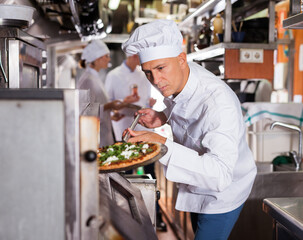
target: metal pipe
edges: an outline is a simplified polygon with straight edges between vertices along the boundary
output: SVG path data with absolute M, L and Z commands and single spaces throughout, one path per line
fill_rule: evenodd
M 226 0 L 225 14 L 225 18 L 224 19 L 225 23 L 224 28 L 225 28 L 224 33 L 224 42 L 231 42 L 231 32 L 232 10 L 232 4 L 231 0 Z
M 280 126 L 286 128 L 299 132 L 299 139 L 298 154 L 295 158 L 296 171 L 298 171 L 299 170 L 302 159 L 302 131 L 300 127 L 295 125 L 285 123 L 281 122 L 273 122 L 270 127 L 271 131 L 275 126 Z

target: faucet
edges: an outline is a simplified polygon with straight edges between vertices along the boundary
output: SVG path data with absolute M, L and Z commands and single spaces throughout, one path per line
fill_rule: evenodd
M 292 158 L 293 159 L 295 164 L 296 170 L 297 171 L 299 170 L 302 158 L 302 131 L 300 127 L 295 125 L 285 123 L 275 121 L 277 122 L 273 122 L 270 127 L 271 131 L 275 126 L 280 126 L 286 128 L 300 132 L 299 133 L 299 138 L 298 155 L 295 151 L 291 151 L 290 154 Z

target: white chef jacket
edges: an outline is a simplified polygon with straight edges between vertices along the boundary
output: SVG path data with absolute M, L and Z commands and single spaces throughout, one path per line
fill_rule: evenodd
M 247 144 L 245 134 L 246 129 L 242 115 L 239 100 L 232 90 L 222 81 L 204 68 L 195 63 L 189 63 L 190 71 L 189 78 L 183 90 L 174 98 L 165 98 L 165 103 L 167 107 L 164 111 L 172 128 L 174 141 L 167 139 L 165 144 L 168 148 L 168 152 L 160 161 L 164 166 L 164 174 L 168 180 L 179 183 L 178 194 L 175 209 L 182 211 L 212 214 L 229 212 L 243 204 L 250 194 L 256 173 L 256 166 L 251 152 Z
M 100 147 L 110 145 L 114 143 L 111 124 L 110 111 L 104 111 L 104 104 L 108 103 L 108 97 L 103 83 L 99 76 L 98 72 L 92 68 L 87 67 L 77 83 L 77 89 L 90 89 L 90 103 L 96 103 L 100 104 L 99 112 L 100 122 Z
M 123 62 L 122 64 L 114 69 L 108 73 L 105 82 L 105 87 L 108 93 L 110 101 L 119 100 L 123 101 L 124 98 L 132 94 L 131 86 L 135 83 L 138 87 L 138 94 L 140 97 L 140 101 L 133 103 L 142 107 L 149 107 L 149 100 L 151 96 L 151 85 L 147 79 L 145 75 L 139 66 L 133 71 Z M 129 108 L 126 108 L 118 111 L 126 116 L 118 121 L 112 121 L 112 123 L 115 135 L 117 141 L 121 141 L 122 135 L 124 130 L 130 126 L 134 119 L 134 115 L 136 111 Z M 138 124 L 135 129 L 136 131 L 143 130 L 148 130 L 142 126 Z

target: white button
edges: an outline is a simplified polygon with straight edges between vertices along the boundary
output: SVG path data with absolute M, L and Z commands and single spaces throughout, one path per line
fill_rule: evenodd
M 186 129 L 186 126 L 184 125 L 181 127 L 184 129 Z

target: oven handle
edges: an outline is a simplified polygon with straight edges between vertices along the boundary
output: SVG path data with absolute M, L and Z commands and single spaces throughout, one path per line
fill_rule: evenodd
M 4 71 L 1 58 L 1 50 L 0 53 L 0 68 L 3 75 L 6 83 L 8 83 L 8 80 Z

